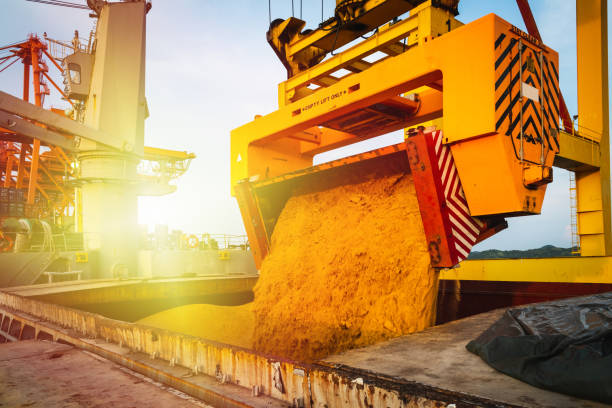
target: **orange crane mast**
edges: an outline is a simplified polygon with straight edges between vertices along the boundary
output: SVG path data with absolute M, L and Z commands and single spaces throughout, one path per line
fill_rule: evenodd
M 59 147 L 43 143 L 42 148 L 40 139 L 30 140 L 6 128 L 0 128 L 4 137 L 8 137 L 13 140 L 6 140 L 7 145 L 2 158 L 3 162 L 0 166 L 3 188 L 17 188 L 16 198 L 25 198 L 24 203 L 17 203 L 16 210 L 3 215 L 18 215 L 36 218 L 50 215 L 57 215 L 59 220 L 62 215 L 68 215 L 74 212 L 74 190 L 66 183 L 73 172 L 72 159 Z M 62 68 L 49 53 L 47 44 L 37 36 L 31 35 L 26 41 L 0 48 L 11 53 L 3 61 L 6 69 L 13 63 L 19 61 L 23 64 L 23 100 L 28 102 L 32 88 L 36 106 L 44 107 L 45 96 L 50 94 L 48 83 L 52 84 L 70 104 L 74 105 L 50 76 L 48 61 L 62 73 Z M 58 109 L 51 109 L 62 116 L 65 111 Z

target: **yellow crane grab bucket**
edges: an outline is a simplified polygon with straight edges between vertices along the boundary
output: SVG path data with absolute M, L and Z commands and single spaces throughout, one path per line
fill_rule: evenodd
M 452 256 L 455 235 L 448 221 L 448 191 L 427 191 L 428 182 L 444 185 L 448 172 L 438 166 L 441 146 L 455 169 L 467 216 L 481 224 L 473 234 L 476 242 L 504 228 L 503 218 L 540 213 L 547 185 L 552 179 L 552 164 L 559 147 L 557 131 L 559 118 L 558 54 L 493 13 L 375 64 L 363 71 L 349 75 L 326 87 L 322 87 L 292 102 L 288 101 L 277 110 L 233 130 L 231 134 L 231 172 L 232 191 L 237 197 L 258 266 L 267 252 L 275 221 L 287 198 L 303 187 L 298 180 L 321 186 L 340 179 L 351 180 L 352 167 L 367 162 L 369 177 L 396 165 L 394 154 L 370 153 L 380 157 L 369 160 L 338 161 L 324 171 L 320 166 L 311 166 L 315 154 L 421 123 L 439 117 L 443 119 L 442 132 L 422 129 L 399 148 L 404 161 L 402 171 L 412 171 L 418 198 L 434 267 L 450 267 L 468 255 Z M 421 160 L 427 153 L 426 178 L 417 182 L 412 152 L 420 150 Z M 295 79 L 315 74 L 315 66 L 280 85 L 281 91 Z M 436 251 L 431 248 L 432 241 L 444 250 L 436 263 Z M 428 86 L 428 91 L 414 92 Z

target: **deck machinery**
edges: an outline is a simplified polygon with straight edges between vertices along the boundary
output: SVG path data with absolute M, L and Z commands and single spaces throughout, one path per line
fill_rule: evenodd
M 547 184 L 553 180 L 553 165 L 576 172 L 578 183 L 578 221 L 583 255 L 609 255 L 610 219 L 606 76 L 606 1 L 577 2 L 579 86 L 592 92 L 579 91 L 580 126 L 575 130 L 559 89 L 558 53 L 543 44 L 526 1 L 518 1 L 530 34 L 491 14 L 465 25 L 455 19 L 458 1 L 381 0 L 337 1 L 334 17 L 322 23 L 318 29 L 303 31 L 305 22 L 294 17 L 271 22 L 267 40 L 287 70 L 287 80 L 279 84 L 279 109 L 231 131 L 231 180 L 258 267 L 270 249 L 270 237 L 285 201 L 304 183 L 342 183 L 345 175 L 356 167 L 367 168 L 373 175 L 392 165 L 412 172 L 432 264 L 436 268 L 451 268 L 467 257 L 473 245 L 506 227 L 506 217 L 540 214 Z M 400 129 L 407 129 L 404 143 L 315 166 L 312 158 L 317 154 Z M 442 278 L 461 279 L 460 273 L 446 271 Z M 597 267 L 609 275 L 604 257 Z M 508 273 L 492 280 L 514 280 Z M 580 283 L 580 277 L 573 275 L 567 281 Z M 336 51 L 361 37 L 352 47 Z M 408 11 L 410 16 L 400 21 L 397 17 Z M 362 36 L 373 30 L 371 37 Z

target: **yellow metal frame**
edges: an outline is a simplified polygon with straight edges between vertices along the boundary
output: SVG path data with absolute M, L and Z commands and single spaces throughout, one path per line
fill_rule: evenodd
M 610 165 L 608 81 L 607 0 L 576 0 L 576 11 L 578 74 L 578 132 L 574 135 L 561 131 L 559 137 L 560 150 L 555 159 L 555 166 L 576 172 L 578 195 L 578 223 L 582 256 L 569 258 L 516 259 L 497 259 L 464 261 L 456 268 L 441 271 L 440 278 L 450 280 L 464 280 L 522 282 L 599 283 L 612 284 L 612 254 L 610 246 Z
M 580 238 L 581 254 L 595 256 L 612 255 L 612 226 L 611 222 L 609 130 L 608 69 L 607 24 L 607 0 L 576 0 L 578 96 L 578 132 L 583 136 L 599 142 L 600 150 L 600 168 L 593 170 L 576 171 L 578 231 Z
M 566 258 L 513 259 L 466 260 L 460 263 L 456 268 L 443 270 L 440 273 L 440 279 L 449 280 L 503 281 L 510 282 L 546 282 L 569 283 L 605 283 L 612 284 L 612 257 L 570 257 Z
M 412 46 L 400 55 L 383 59 L 365 70 L 336 79 L 305 95 L 293 90 L 328 77 L 333 70 L 343 68 L 404 36 L 409 36 L 420 20 L 429 21 L 428 30 L 442 17 L 448 17 L 428 4 L 418 7 L 409 19 L 392 27 L 340 54 L 291 78 L 279 87 L 281 104 L 278 110 L 233 130 L 231 134 L 232 187 L 241 180 L 252 178 L 266 179 L 312 166 L 313 152 L 321 152 L 434 119 L 443 115 L 444 142 L 450 144 L 472 216 L 536 214 L 540 211 L 555 152 L 541 154 L 549 146 L 542 141 L 525 142 L 524 152 L 518 157 L 517 146 L 520 133 L 522 151 L 523 125 L 510 130 L 512 137 L 507 136 L 504 126 L 510 126 L 496 103 L 500 96 L 492 89 L 496 81 L 511 88 L 513 96 L 517 92 L 516 81 L 510 81 L 519 71 L 504 76 L 505 66 L 497 61 L 512 61 L 502 49 L 523 50 L 524 64 L 514 63 L 513 67 L 525 65 L 528 53 L 545 59 L 555 72 L 558 58 L 557 53 L 540 43 L 524 39 L 525 34 L 500 18 L 492 14 L 434 38 L 430 36 L 421 39 L 419 46 Z M 381 104 L 393 104 L 409 112 L 403 120 L 377 122 L 365 131 L 356 131 L 333 127 L 338 123 L 349 123 L 347 116 L 359 114 Z M 409 93 L 422 86 L 429 86 L 430 90 L 414 96 Z M 520 110 L 523 103 L 514 102 L 508 109 Z M 558 86 L 555 78 L 551 77 L 546 86 Z M 542 135 L 545 124 L 543 120 L 536 124 Z M 544 95 L 544 81 L 539 81 Z
M 559 133 L 560 152 L 556 155 L 553 166 L 576 172 L 597 170 L 600 166 L 601 162 L 601 151 L 599 142 L 575 134 L 573 135 L 561 130 Z
M 473 142 L 474 136 L 486 135 L 492 127 L 487 123 L 488 112 L 484 110 L 475 114 L 467 109 L 452 112 L 458 106 L 465 107 L 466 99 L 484 100 L 482 106 L 494 106 L 494 96 L 483 93 L 469 79 L 476 75 L 481 83 L 491 84 L 495 74 L 476 70 L 447 72 L 445 64 L 430 64 L 442 54 L 449 57 L 448 65 L 466 65 L 458 62 L 468 62 L 471 68 L 485 65 L 482 50 L 475 50 L 480 42 L 472 38 L 463 38 L 462 47 L 453 45 L 452 38 L 460 38 L 466 30 L 456 29 L 463 25 L 448 11 L 433 7 L 429 0 L 410 10 L 410 17 L 398 22 L 381 26 L 373 36 L 342 52 L 308 68 L 295 70 L 288 80 L 279 84 L 279 110 L 232 131 L 232 186 L 244 179 L 265 179 L 310 166 L 315 154 L 363 139 L 351 133 L 320 127 L 322 121 L 329 120 L 332 112 L 343 112 L 363 108 L 382 99 L 381 95 L 392 96 L 404 92 L 418 92 L 429 114 L 414 118 L 423 122 L 440 116 L 435 107 L 443 89 L 444 119 L 434 119 L 449 137 L 446 142 L 450 144 L 474 215 L 491 212 L 491 207 L 502 208 L 496 200 L 508 200 L 508 189 L 494 190 L 499 175 L 514 173 L 506 169 L 495 169 L 496 160 L 489 160 L 487 173 L 496 177 L 474 185 L 470 192 L 470 182 L 484 172 L 473 164 L 482 160 L 483 152 L 495 157 L 494 149 L 506 149 L 495 138 L 485 137 L 478 141 L 480 154 L 462 152 L 462 147 Z M 611 248 L 607 76 L 607 0 L 577 0 L 579 127 L 574 134 L 560 131 L 557 136 L 559 151 L 544 167 L 552 165 L 576 172 L 578 196 L 578 219 L 582 255 L 601 255 L 571 258 L 465 261 L 458 268 L 441 271 L 441 279 L 509 281 L 612 283 L 612 256 Z M 329 39 L 329 32 L 319 31 L 314 35 L 291 42 L 287 47 L 289 56 L 299 56 L 323 38 Z M 524 169 L 523 179 L 512 176 L 519 185 L 536 173 L 545 169 Z M 373 63 L 365 58 L 377 52 L 383 52 L 387 56 Z M 543 187 L 536 197 L 536 208 L 529 212 L 539 212 L 543 195 Z M 512 28 L 525 43 L 534 42 L 533 38 Z M 431 75 L 426 80 L 407 82 L 420 75 Z M 339 70 L 350 71 L 348 75 L 338 75 Z M 550 49 L 547 56 L 557 57 Z M 453 86 L 462 91 L 453 93 Z
M 575 172 L 576 176 L 578 233 L 580 238 L 579 252 L 584 256 L 610 256 L 612 252 L 610 235 L 612 231 L 610 211 L 609 124 L 607 33 L 607 0 L 576 1 L 578 80 L 578 128 L 573 135 L 562 131 L 559 135 L 560 151 L 556 156 L 554 165 Z M 595 267 L 592 260 L 585 263 L 585 267 Z M 580 262 L 573 260 L 569 263 Z
M 474 260 L 462 262 L 456 269 L 441 271 L 440 279 L 457 280 L 547 282 L 582 283 L 612 283 L 612 270 L 610 178 L 608 73 L 607 18 L 607 0 L 576 0 L 578 83 L 578 128 L 575 134 L 559 132 L 560 151 L 555 159 L 555 166 L 576 172 L 578 210 L 577 209 L 581 256 L 569 258 L 517 259 Z
M 267 36 L 267 40 L 287 70 L 289 78 L 320 63 L 326 55 L 349 43 L 370 31 L 380 27 L 387 22 L 402 15 L 409 11 L 411 15 L 415 14 L 415 7 L 424 4 L 431 5 L 431 1 L 423 0 L 362 0 L 358 1 L 337 1 L 333 17 L 321 23 L 319 29 L 304 31 L 305 21 L 292 17 L 284 21 L 278 20 L 272 21 Z M 453 16 L 458 13 L 457 8 L 458 0 L 433 0 L 438 9 L 443 9 Z M 395 55 L 402 52 L 403 47 L 402 43 L 390 44 L 385 48 Z M 444 19 L 448 24 L 452 24 L 452 20 Z M 450 30 L 449 26 L 440 33 Z M 355 68 L 360 71 L 360 67 Z
M 378 28 L 376 33 L 365 40 L 307 70 L 297 73 L 286 81 L 279 84 L 279 108 L 313 93 L 316 90 L 308 89 L 308 85 L 314 85 L 324 88 L 337 83 L 341 79 L 335 74 L 340 70 L 344 69 L 353 73 L 362 72 L 379 62 L 368 62 L 366 58 L 374 53 L 379 52 L 386 54 L 388 58 L 398 55 L 418 45 L 423 44 L 432 38 L 464 25 L 448 11 L 431 6 L 431 1 L 426 1 L 410 11 L 410 16 L 398 22 L 392 22 Z

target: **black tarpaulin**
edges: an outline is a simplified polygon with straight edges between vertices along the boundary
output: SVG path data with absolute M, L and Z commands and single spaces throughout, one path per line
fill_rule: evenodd
M 607 293 L 536 304 L 522 308 L 510 309 L 496 322 L 478 337 L 466 346 L 468 350 L 478 355 L 492 367 L 506 374 L 538 387 L 582 398 L 612 403 L 612 292 Z

